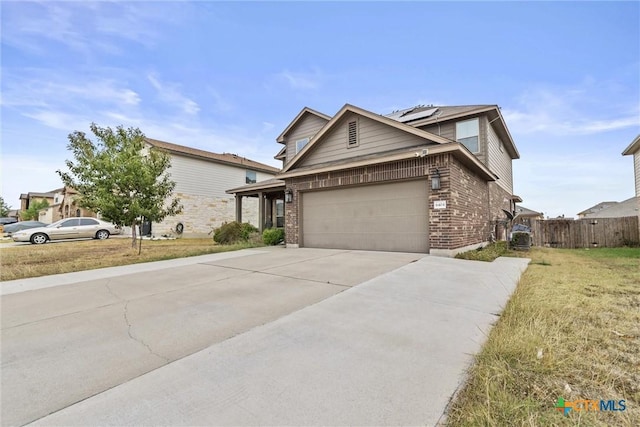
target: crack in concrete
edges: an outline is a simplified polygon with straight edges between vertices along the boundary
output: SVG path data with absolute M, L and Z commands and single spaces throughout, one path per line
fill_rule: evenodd
M 132 325 L 128 317 L 128 306 L 130 302 L 129 300 L 126 300 L 118 295 L 110 288 L 109 283 L 112 280 L 108 280 L 105 286 L 109 293 L 117 298 L 124 303 L 123 317 L 126 325 L 127 325 L 127 333 L 129 338 L 137 342 L 145 347 L 151 355 L 153 355 L 163 360 L 168 364 L 172 361 L 168 358 L 155 352 L 144 340 L 135 336 L 132 332 Z

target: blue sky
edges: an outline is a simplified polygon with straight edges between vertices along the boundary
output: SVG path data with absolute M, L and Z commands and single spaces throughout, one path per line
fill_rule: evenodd
M 55 172 L 69 157 L 67 135 L 75 130 L 87 131 L 92 121 L 102 126 L 137 126 L 149 137 L 217 152 L 232 152 L 279 167 L 273 157 L 281 147 L 274 140 L 304 105 L 333 116 L 347 102 L 380 114 L 418 104 L 454 105 L 475 104 L 499 104 L 522 158 L 514 162 L 514 188 L 525 206 L 551 216 L 572 215 L 603 200 L 624 200 L 634 195 L 632 158 L 620 154 L 640 131 L 640 4 L 636 2 L 138 2 L 53 2 L 1 1 L 1 75 L 2 197 L 15 208 L 20 193 L 50 190 L 62 186 Z

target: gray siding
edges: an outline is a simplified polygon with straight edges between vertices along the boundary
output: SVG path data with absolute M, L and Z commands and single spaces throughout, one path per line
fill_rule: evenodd
M 486 132 L 487 124 L 487 120 L 485 116 L 470 117 L 465 117 L 458 120 L 445 122 L 439 124 L 432 124 L 418 128 L 440 136 L 456 141 L 456 123 L 459 121 L 466 121 L 475 118 L 479 118 L 479 153 L 473 153 L 482 163 L 488 166 L 486 152 L 487 154 L 487 136 Z
M 385 152 L 398 149 L 429 144 L 429 142 L 419 137 L 367 118 L 358 116 L 354 114 L 349 114 L 344 117 L 323 139 L 318 146 L 313 149 L 302 162 L 301 166 L 315 165 L 333 161 L 341 160 Z M 348 121 L 358 120 L 358 145 L 353 147 L 347 147 L 347 127 Z
M 640 197 L 640 151 L 636 151 L 634 154 L 634 163 L 635 185 L 635 195 L 636 197 Z
M 286 153 L 286 161 L 282 164 L 284 165 L 290 161 L 296 154 L 296 141 L 307 137 L 312 138 L 328 121 L 311 113 L 306 113 L 299 121 L 289 132 L 286 136 L 285 143 L 287 148 Z
M 176 182 L 175 192 L 180 193 L 213 197 L 220 197 L 232 199 L 233 196 L 225 193 L 226 190 L 244 185 L 246 182 L 246 169 L 241 167 L 237 167 L 171 154 L 171 161 L 172 167 L 168 170 L 172 180 Z M 271 178 L 273 175 L 261 172 L 257 172 L 257 181 Z
M 502 151 L 499 149 L 502 142 L 494 130 L 492 125 L 488 124 L 486 117 L 480 120 L 485 123 L 485 128 L 488 130 L 485 133 L 487 137 L 488 168 L 499 177 L 496 183 L 510 194 L 513 194 L 513 184 L 512 161 L 504 145 Z
M 455 122 L 448 122 L 444 123 L 439 124 L 441 125 L 436 124 L 432 124 L 427 126 L 420 127 L 418 128 L 439 136 L 453 140 L 455 140 Z

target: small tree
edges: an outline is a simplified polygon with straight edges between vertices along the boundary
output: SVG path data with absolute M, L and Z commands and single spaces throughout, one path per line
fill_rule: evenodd
M 136 245 L 136 227 L 143 218 L 156 222 L 161 221 L 166 217 L 180 213 L 182 208 L 179 203 L 179 198 L 171 198 L 175 185 L 167 171 L 170 167 L 170 159 L 168 154 L 153 147 L 147 149 L 144 134 L 137 128 L 126 128 L 119 126 L 114 130 L 108 127 L 102 128 L 92 122 L 90 129 L 97 139 L 97 144 L 88 139 L 83 132 L 75 131 L 68 136 L 70 142 L 68 148 L 73 154 L 75 160 L 65 162 L 70 172 L 65 173 L 57 171 L 65 185 L 76 189 L 80 196 L 79 202 L 80 206 L 100 213 L 103 218 L 120 226 L 130 226 L 132 230 L 132 248 Z
M 50 206 L 47 200 L 43 199 L 44 200 L 34 200 L 29 203 L 29 208 L 25 210 L 20 213 L 20 220 L 39 220 L 39 212 L 44 209 Z
M 3 197 L 0 196 L 0 217 L 6 217 L 8 214 L 10 210 L 10 208 L 5 202 L 3 198 Z

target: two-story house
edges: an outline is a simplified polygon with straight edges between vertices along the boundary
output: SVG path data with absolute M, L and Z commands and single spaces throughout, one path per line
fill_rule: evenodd
M 275 157 L 283 162 L 282 172 L 269 182 L 231 189 L 227 192 L 236 195 L 237 203 L 244 197 L 258 195 L 259 199 L 284 196 L 284 224 L 287 247 L 309 247 L 418 252 L 450 255 L 504 236 L 505 210 L 512 213 L 521 199 L 513 194 L 512 160 L 520 156 L 497 105 L 449 106 L 419 106 L 381 115 L 347 104 L 332 117 L 304 107 L 276 140 L 284 146 Z
M 183 208 L 181 213 L 154 224 L 144 223 L 143 234 L 159 236 L 166 235 L 183 235 L 189 237 L 206 237 L 211 230 L 225 222 L 233 221 L 236 216 L 234 199 L 224 191 L 231 187 L 267 180 L 279 172 L 277 168 L 248 159 L 236 154 L 226 153 L 220 154 L 162 141 L 146 138 L 148 146 L 161 149 L 170 155 L 171 167 L 168 172 L 176 185 L 173 195 L 179 198 Z M 242 214 L 245 221 L 260 227 L 258 216 L 258 200 L 254 198 L 243 205 Z

